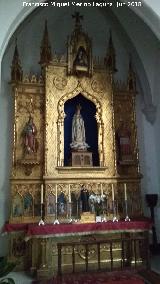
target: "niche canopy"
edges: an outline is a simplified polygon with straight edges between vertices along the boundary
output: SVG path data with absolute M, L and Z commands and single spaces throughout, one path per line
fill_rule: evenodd
M 93 73 L 92 52 L 92 47 L 91 40 L 88 35 L 84 32 L 82 28 L 81 21 L 83 20 L 83 16 L 80 15 L 78 11 L 71 17 L 76 20 L 75 21 L 75 27 L 72 33 L 68 38 L 68 48 L 67 52 L 68 58 L 68 67 L 67 69 L 68 75 L 80 75 L 91 76 Z

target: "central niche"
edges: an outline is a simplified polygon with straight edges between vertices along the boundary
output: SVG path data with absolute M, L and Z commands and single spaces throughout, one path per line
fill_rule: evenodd
M 99 166 L 98 144 L 98 135 L 97 122 L 95 117 L 96 113 L 96 107 L 94 103 L 87 99 L 80 93 L 75 97 L 71 99 L 67 100 L 64 106 L 65 117 L 64 124 L 64 166 L 71 166 L 71 156 L 73 149 L 71 148 L 72 138 L 72 122 L 74 115 L 75 114 L 77 110 L 77 106 L 80 106 L 80 113 L 82 117 L 84 122 L 85 134 L 86 141 L 85 142 L 90 146 L 87 148 L 87 152 L 92 152 L 93 162 L 93 166 Z

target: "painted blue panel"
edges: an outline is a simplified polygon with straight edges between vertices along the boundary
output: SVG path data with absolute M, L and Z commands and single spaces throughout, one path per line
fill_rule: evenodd
M 87 144 L 91 147 L 89 149 L 93 154 L 93 166 L 99 166 L 98 144 L 98 133 L 97 124 L 95 116 L 96 112 L 96 107 L 92 102 L 87 99 L 81 94 L 80 94 L 75 97 L 67 101 L 64 106 L 64 110 L 66 115 L 64 123 L 64 165 L 66 166 L 70 165 L 71 153 L 70 143 L 72 142 L 72 122 L 73 116 L 76 110 L 76 105 L 80 104 L 82 108 L 81 109 L 81 114 L 84 120 L 86 139 Z

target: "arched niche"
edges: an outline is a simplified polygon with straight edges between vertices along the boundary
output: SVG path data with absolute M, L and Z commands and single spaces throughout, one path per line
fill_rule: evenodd
M 89 146 L 88 150 L 92 152 L 93 156 L 93 166 L 99 166 L 98 144 L 98 129 L 97 122 L 95 117 L 96 113 L 96 108 L 95 104 L 86 98 L 80 93 L 81 94 L 79 94 L 73 98 L 66 101 L 64 105 L 65 118 L 64 121 L 64 166 L 69 166 L 70 164 L 71 152 L 70 144 L 72 141 L 72 120 L 76 110 L 76 107 L 79 103 L 81 106 L 81 114 L 84 121 L 85 130 L 86 142 Z
M 57 133 L 57 143 L 58 147 L 57 156 L 57 166 L 65 166 L 69 163 L 65 159 L 64 155 L 69 149 L 69 145 L 71 142 L 71 131 L 72 119 L 75 109 L 77 102 L 81 103 L 84 108 L 82 115 L 87 122 L 87 113 L 85 113 L 85 108 L 88 106 L 90 109 L 90 115 L 93 117 L 90 119 L 90 123 L 94 120 L 96 142 L 91 141 L 93 137 L 91 133 L 90 124 L 86 125 L 86 132 L 88 129 L 90 133 L 88 136 L 88 144 L 90 143 L 94 151 L 94 161 L 93 166 L 103 166 L 104 162 L 103 151 L 104 146 L 102 136 L 103 138 L 103 124 L 101 116 L 102 108 L 100 102 L 92 95 L 84 91 L 82 87 L 80 86 L 71 93 L 66 95 L 62 97 L 58 103 L 58 110 Z M 67 123 L 67 113 L 64 111 L 68 109 L 70 114 L 70 118 L 68 115 L 68 119 L 70 124 L 70 130 L 67 137 L 67 145 L 65 149 L 65 123 Z

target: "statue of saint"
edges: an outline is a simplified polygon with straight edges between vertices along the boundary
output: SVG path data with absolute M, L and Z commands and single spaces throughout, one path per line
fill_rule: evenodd
M 82 212 L 88 212 L 90 211 L 89 204 L 89 193 L 87 189 L 86 189 L 84 185 L 82 185 L 80 196 L 80 197 L 82 204 Z
M 74 65 L 82 66 L 86 66 L 87 68 L 88 64 L 88 61 L 86 52 L 84 48 L 82 47 L 80 47 L 77 54 L 75 61 L 74 60 Z
M 37 148 L 36 145 L 37 147 L 36 139 L 35 137 L 37 133 L 37 130 L 35 124 L 34 124 L 32 116 L 30 116 L 28 121 L 25 126 L 23 130 L 24 142 L 25 151 L 28 155 L 29 154 L 36 152 Z
M 80 112 L 81 108 L 80 103 L 78 106 L 77 104 L 77 109 L 73 117 L 72 124 L 72 144 L 71 142 L 70 147 L 74 150 L 88 150 L 86 149 L 90 147 L 89 146 L 86 142 L 85 132 L 84 121 L 82 117 Z

